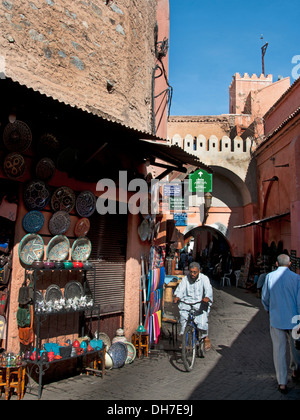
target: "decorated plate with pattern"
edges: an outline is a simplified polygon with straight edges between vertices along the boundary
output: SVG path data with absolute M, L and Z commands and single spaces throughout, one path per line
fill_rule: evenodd
M 19 245 L 19 257 L 21 261 L 25 264 L 30 265 L 33 261 L 37 261 L 42 260 L 44 253 L 44 242 L 41 236 L 36 234 L 29 233 L 23 237 Z
M 36 233 L 41 230 L 44 224 L 44 216 L 42 212 L 36 210 L 32 210 L 27 213 L 24 217 L 22 222 L 24 230 L 29 233 Z
M 19 152 L 23 152 L 27 150 L 30 146 L 32 141 L 32 134 L 30 129 L 27 124 L 21 121 L 17 120 L 12 123 L 9 123 L 5 126 L 3 134 L 3 141 L 6 148 L 10 151 Z
M 78 220 L 75 226 L 74 231 L 75 236 L 78 237 L 86 236 L 90 229 L 90 222 L 88 218 L 82 218 Z
M 76 199 L 76 197 L 74 192 L 71 188 L 64 186 L 63 186 L 56 189 L 51 198 L 51 205 L 52 209 L 54 212 L 59 211 L 65 211 L 69 214 L 73 209 L 75 205 Z
M 71 253 L 71 257 L 73 261 L 86 261 L 89 257 L 91 253 L 92 247 L 91 241 L 86 237 L 81 237 L 74 241 L 74 242 L 72 246 Z
M 47 246 L 46 252 L 46 256 L 47 260 L 52 261 L 63 261 L 67 259 L 69 255 L 70 245 L 69 239 L 64 235 L 56 235 L 56 236 L 52 238 L 49 242 Z
M 103 343 L 106 348 L 107 351 L 109 349 L 111 345 L 111 341 L 109 337 L 106 333 L 102 332 L 100 332 L 98 336 L 98 339 L 100 339 L 104 342 Z
M 80 282 L 72 281 L 66 284 L 64 291 L 64 298 L 67 299 L 73 299 L 76 297 L 80 299 L 84 294 L 83 288 Z
M 136 349 L 134 345 L 132 343 L 125 341 L 124 344 L 126 344 L 127 348 L 127 353 L 128 351 L 126 362 L 125 360 L 125 364 L 129 364 L 133 362 L 136 356 Z
M 117 368 L 122 367 L 125 363 L 127 356 L 128 353 L 126 344 L 121 342 L 117 342 L 112 344 L 110 348 L 108 349 L 108 353 L 111 357 L 113 361 L 113 368 Z
M 95 212 L 96 206 L 96 199 L 94 194 L 90 191 L 86 190 L 87 191 L 82 191 L 78 196 L 76 200 L 76 210 L 78 214 L 82 217 L 89 217 Z
M 37 164 L 36 169 L 36 175 L 38 179 L 45 181 L 49 181 L 53 176 L 55 172 L 55 165 L 52 159 L 48 158 L 49 157 L 43 157 L 45 158 L 41 158 Z
M 25 205 L 28 210 L 40 210 L 44 209 L 47 205 L 50 199 L 50 191 L 44 182 L 40 180 L 33 180 L 28 183 L 24 190 L 23 196 Z
M 59 235 L 64 233 L 69 229 L 71 222 L 70 214 L 65 211 L 58 211 L 53 214 L 53 215 L 49 221 L 49 225 L 48 223 L 49 230 L 52 235 Z
M 54 284 L 52 284 L 46 289 L 45 294 L 45 299 L 44 297 L 45 302 L 53 302 L 61 300 L 63 297 L 62 291 L 61 290 L 59 286 Z
M 24 158 L 21 154 L 14 152 L 8 154 L 5 158 L 3 166 L 4 171 L 7 177 L 11 179 L 17 179 L 21 177 L 24 173 L 26 169 L 25 159 Z

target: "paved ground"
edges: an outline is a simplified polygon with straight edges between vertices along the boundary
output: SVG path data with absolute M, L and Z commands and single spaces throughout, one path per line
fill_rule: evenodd
M 204 359 L 197 359 L 193 372 L 185 372 L 182 364 L 180 352 L 166 339 L 161 340 L 160 345 L 151 351 L 149 358 L 137 359 L 131 364 L 119 369 L 113 369 L 107 372 L 104 379 L 94 376 L 80 375 L 48 384 L 44 388 L 41 400 L 94 400 L 123 401 L 137 400 L 142 401 L 149 400 L 158 401 L 167 400 L 168 402 L 202 400 L 300 400 L 300 385 L 289 382 L 290 392 L 285 396 L 278 393 L 273 364 L 271 343 L 269 333 L 268 317 L 256 295 L 239 288 L 227 287 L 220 289 L 214 286 L 214 302 L 210 316 L 210 336 L 213 348 L 206 355 Z M 37 390 L 34 386 L 32 391 L 25 394 L 24 400 L 37 399 L 36 394 Z

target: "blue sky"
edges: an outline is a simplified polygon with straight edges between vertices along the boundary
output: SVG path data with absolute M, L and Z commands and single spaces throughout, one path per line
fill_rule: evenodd
M 265 74 L 272 74 L 275 82 L 279 75 L 291 78 L 291 83 L 295 81 L 292 76 L 293 67 L 292 58 L 296 55 L 300 55 L 300 0 L 294 0 L 287 2 L 275 0 L 254 0 L 245 2 L 234 0 L 213 0 L 209 1 L 197 0 L 169 0 L 170 4 L 169 75 L 169 81 L 173 89 L 173 95 L 171 109 L 171 115 L 217 115 L 229 112 L 229 100 L 228 89 L 234 73 L 260 74 L 262 69 L 261 58 L 261 47 L 265 42 L 269 43 L 265 58 Z M 264 39 L 262 44 L 261 33 Z

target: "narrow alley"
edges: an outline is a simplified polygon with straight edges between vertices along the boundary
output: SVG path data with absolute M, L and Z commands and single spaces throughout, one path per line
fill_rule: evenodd
M 106 400 L 123 401 L 130 400 L 143 401 L 147 400 L 156 401 L 166 401 L 221 400 L 295 400 L 300 399 L 300 384 L 288 383 L 290 390 L 286 396 L 278 393 L 272 358 L 272 348 L 269 333 L 268 316 L 263 309 L 260 301 L 254 293 L 249 293 L 244 289 L 232 287 L 225 287 L 220 289 L 217 285 L 214 289 L 214 303 L 210 316 L 210 336 L 212 343 L 212 349 L 206 354 L 204 359 L 197 359 L 194 370 L 189 373 L 185 372 L 181 359 L 180 351 L 172 348 L 173 344 L 166 339 L 162 339 L 157 349 L 151 351 L 149 358 L 136 359 L 133 363 L 122 368 L 107 371 L 104 380 L 100 377 L 82 375 L 51 383 L 45 386 L 42 395 L 41 400 Z M 26 392 L 24 400 L 36 399 L 34 386 L 30 393 Z

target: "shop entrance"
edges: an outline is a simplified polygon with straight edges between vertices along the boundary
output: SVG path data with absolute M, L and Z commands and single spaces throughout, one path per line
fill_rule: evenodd
M 202 227 L 197 227 L 190 230 L 184 235 L 185 243 L 187 243 L 195 261 L 200 263 L 203 273 L 207 275 L 212 279 L 220 281 L 222 277 L 225 273 L 229 273 L 233 266 L 232 256 L 229 243 L 223 233 L 218 229 L 208 226 L 200 226 Z

